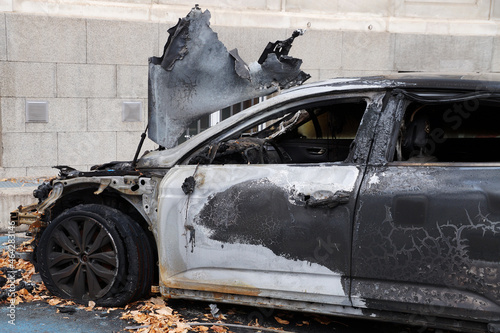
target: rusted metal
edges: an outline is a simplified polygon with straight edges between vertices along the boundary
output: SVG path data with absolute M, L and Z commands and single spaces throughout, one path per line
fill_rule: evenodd
M 242 285 L 228 285 L 224 284 L 214 285 L 213 281 L 193 280 L 186 280 L 178 281 L 174 279 L 170 279 L 166 281 L 167 285 L 159 287 L 163 294 L 168 294 L 165 289 L 166 288 L 170 289 L 185 290 L 193 290 L 209 292 L 213 293 L 214 297 L 218 299 L 222 299 L 226 297 L 225 295 L 237 295 L 258 296 L 260 292 L 250 285 L 246 286 Z
M 14 225 L 19 226 L 23 224 L 30 225 L 38 221 L 40 217 L 40 213 L 36 211 L 38 204 L 33 204 L 28 206 L 20 206 L 15 210 L 10 213 L 10 221 L 14 223 Z
M 45 213 L 45 210 L 51 207 L 60 197 L 62 194 L 63 185 L 61 184 L 58 186 L 51 187 L 51 189 L 47 195 L 48 197 L 42 200 L 37 204 L 33 204 L 25 207 L 21 206 L 16 210 L 12 212 L 10 217 L 11 221 L 17 225 L 26 224 L 31 225 L 36 222 L 40 220 L 41 216 Z M 39 187 L 45 188 L 47 186 L 44 184 Z M 36 190 L 34 194 L 37 194 Z
M 100 194 L 111 184 L 112 180 L 108 178 L 109 179 L 103 178 L 105 179 L 101 179 L 99 187 L 99 189 L 93 193 L 96 195 L 98 195 Z

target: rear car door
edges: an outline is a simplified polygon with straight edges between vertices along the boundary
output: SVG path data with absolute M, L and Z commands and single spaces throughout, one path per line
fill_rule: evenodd
M 380 126 L 374 145 L 380 149 L 374 149 L 360 191 L 358 213 L 353 234 L 352 293 L 354 305 L 375 310 L 411 312 L 421 315 L 492 321 L 497 321 L 500 316 L 500 130 L 500 100 L 493 94 L 465 94 L 458 92 L 428 98 L 430 92 L 405 93 L 392 97 L 381 117 Z
M 363 124 L 371 124 L 378 115 L 382 93 L 336 97 L 326 97 L 297 103 L 293 106 L 282 106 L 280 110 L 268 110 L 269 114 L 285 115 L 282 123 L 265 119 L 263 124 L 250 121 L 244 129 L 249 139 L 242 136 L 238 139 L 215 143 L 210 149 L 200 149 L 201 152 L 216 150 L 219 157 L 231 149 L 237 150 L 242 143 L 257 140 L 260 134 L 249 134 L 248 129 L 268 127 L 261 132 L 270 131 L 273 144 L 266 146 L 269 154 L 279 151 L 286 163 L 253 163 L 249 158 L 253 153 L 249 148 L 237 156 L 226 156 L 217 163 L 217 157 L 207 165 L 180 165 L 172 169 L 162 181 L 159 208 L 160 217 L 159 234 L 163 239 L 160 254 L 161 281 L 167 293 L 173 296 L 228 299 L 234 302 L 248 303 L 246 296 L 258 297 L 264 303 L 299 309 L 304 306 L 295 302 L 311 302 L 310 309 L 332 306 L 338 311 L 352 311 L 338 306 L 351 304 L 349 298 L 349 284 L 353 211 L 368 152 L 367 145 L 373 135 L 373 127 L 360 125 L 363 116 Z M 308 160 L 305 154 L 301 154 L 300 162 L 294 162 L 287 152 L 290 140 L 308 139 L 301 134 L 313 120 L 309 118 L 324 112 L 337 114 L 338 132 L 352 133 L 350 140 L 352 149 L 334 157 L 338 159 L 316 163 L 318 150 Z M 329 137 L 323 143 L 316 140 L 314 144 L 320 150 L 331 145 L 335 138 Z M 191 176 L 192 193 L 185 194 L 181 188 Z M 226 162 L 239 160 L 242 156 L 250 160 L 238 164 Z M 191 161 L 203 160 L 199 155 L 194 154 Z M 302 122 L 298 120 L 302 116 L 310 120 Z M 266 155 L 262 160 L 270 160 Z

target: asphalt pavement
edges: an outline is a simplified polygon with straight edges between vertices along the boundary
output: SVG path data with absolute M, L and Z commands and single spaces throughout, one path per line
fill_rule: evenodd
M 25 333 L 29 332 L 44 333 L 70 332 L 81 333 L 122 332 L 126 326 L 130 326 L 126 321 L 119 319 L 122 312 L 121 310 L 116 310 L 109 313 L 106 311 L 88 311 L 74 307 L 70 307 L 70 312 L 64 312 L 57 313 L 58 307 L 50 305 L 47 302 L 37 302 L 17 304 L 15 310 L 15 320 L 12 325 L 12 317 L 8 316 L 10 312 L 7 304 L 1 304 L 0 309 L 0 331 L 11 333 Z
M 286 311 L 229 305 L 217 305 L 225 318 L 223 326 L 228 332 L 243 333 L 265 332 L 324 333 L 336 332 L 341 333 L 424 333 L 441 332 L 420 327 L 414 327 L 363 320 L 341 318 L 330 316 L 319 316 Z M 0 310 L 0 328 L 1 332 L 18 333 L 34 332 L 39 333 L 58 333 L 75 332 L 79 333 L 126 332 L 125 328 L 140 328 L 140 325 L 120 319 L 120 315 L 125 311 L 120 309 L 109 312 L 105 310 L 97 310 L 87 311 L 74 306 L 66 306 L 63 312 L 57 307 L 44 302 L 22 303 L 15 307 L 15 325 L 9 324 L 9 310 L 7 304 L 1 304 Z M 199 318 L 210 313 L 209 303 L 177 300 L 168 300 L 168 305 L 180 313 L 188 323 L 199 322 Z M 256 318 L 260 319 L 261 328 L 244 326 Z M 284 325 L 277 322 L 275 316 L 290 323 Z M 213 323 L 203 322 L 210 327 Z M 273 329 L 265 330 L 266 326 Z

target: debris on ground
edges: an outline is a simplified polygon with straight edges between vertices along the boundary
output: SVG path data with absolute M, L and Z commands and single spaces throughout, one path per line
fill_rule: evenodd
M 46 292 L 45 286 L 41 283 L 35 283 L 31 281 L 32 277 L 35 273 L 35 269 L 32 263 L 27 260 L 20 258 L 16 258 L 17 253 L 23 253 L 32 251 L 31 246 L 32 239 L 19 245 L 14 251 L 3 249 L 0 258 L 0 279 L 2 286 L 0 290 L 0 302 L 10 303 L 16 305 L 20 303 L 42 300 Z

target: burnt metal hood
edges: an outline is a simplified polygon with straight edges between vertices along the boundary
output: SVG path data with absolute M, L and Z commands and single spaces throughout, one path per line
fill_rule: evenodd
M 271 94 L 279 89 L 283 89 L 301 84 L 311 76 L 299 70 L 302 60 L 288 56 L 293 39 L 302 34 L 302 30 L 295 31 L 291 37 L 285 40 L 268 44 L 259 60 L 248 65 L 240 58 L 236 49 L 229 52 L 209 25 L 211 15 L 208 10 L 203 11 L 196 5 L 185 18 L 179 19 L 178 24 L 168 30 L 170 35 L 164 48 L 163 57 L 150 57 L 149 62 L 148 103 L 149 124 L 148 130 L 149 138 L 161 146 L 168 148 L 175 146 L 179 138 L 192 122 L 204 116 L 228 106 L 246 100 Z

